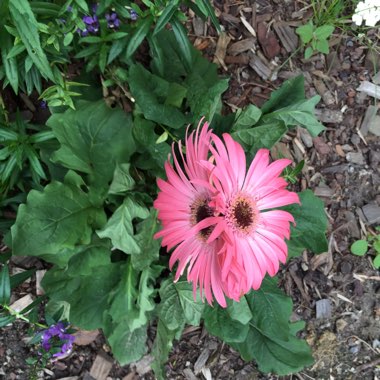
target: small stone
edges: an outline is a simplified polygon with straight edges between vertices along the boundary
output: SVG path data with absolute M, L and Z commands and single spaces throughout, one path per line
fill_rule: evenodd
M 98 380 L 105 380 L 109 373 L 113 365 L 113 361 L 111 357 L 110 357 L 104 353 L 97 355 L 94 362 L 93 363 L 90 371 L 90 375 L 94 378 Z
M 347 162 L 348 161 L 354 164 L 360 165 L 364 165 L 365 163 L 364 157 L 362 153 L 360 152 L 351 152 L 346 155 Z
M 349 351 L 353 354 L 355 354 L 359 353 L 360 349 L 360 345 L 357 345 L 350 347 Z
M 348 324 L 344 319 L 338 319 L 336 322 L 336 327 L 338 333 L 339 331 L 339 333 L 343 331 Z
M 351 137 L 351 141 L 354 145 L 358 145 L 360 142 L 361 141 L 359 136 L 357 134 L 353 134 Z
M 194 365 L 194 371 L 196 375 L 200 373 L 205 366 L 208 359 L 210 355 L 210 350 L 207 348 L 203 350 L 200 355 L 196 361 Z
M 89 345 L 91 343 L 97 338 L 99 334 L 99 330 L 90 330 L 92 331 L 84 330 L 79 330 L 74 334 L 75 338 L 75 344 L 81 346 Z
M 374 169 L 379 167 L 380 161 L 380 151 L 375 151 L 371 149 L 369 153 L 369 160 L 370 164 Z
M 372 225 L 380 222 L 380 208 L 378 205 L 374 204 L 368 204 L 364 206 L 361 209 L 365 217 L 368 224 Z
M 299 127 L 298 130 L 302 141 L 305 145 L 307 148 L 311 148 L 313 146 L 313 142 L 312 137 L 310 134 L 306 129 L 302 128 Z
M 330 146 L 326 144 L 326 142 L 320 137 L 316 137 L 312 139 L 314 140 L 313 141 L 315 148 L 318 152 L 320 154 L 323 156 L 328 155 L 330 152 Z
M 380 116 L 376 115 L 375 116 L 372 121 L 369 125 L 369 132 L 377 136 L 380 136 Z
M 186 379 L 187 380 L 196 380 L 198 379 L 190 368 L 187 368 L 183 370 L 183 373 Z
M 154 359 L 151 355 L 145 355 L 145 356 L 135 363 L 136 370 L 139 375 L 144 375 L 150 371 L 151 369 L 151 364 L 153 363 Z
M 331 301 L 328 299 L 321 299 L 323 300 L 318 300 L 316 303 L 316 317 L 317 319 L 326 318 L 330 318 L 332 313 Z

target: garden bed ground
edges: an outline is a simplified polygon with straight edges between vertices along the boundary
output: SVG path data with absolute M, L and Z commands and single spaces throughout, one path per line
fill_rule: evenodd
M 379 29 L 368 30 L 367 37 L 359 41 L 351 34 L 337 29 L 330 43 L 330 55 L 317 54 L 307 61 L 297 49 L 299 44 L 294 30 L 311 16 L 311 9 L 296 1 L 278 0 L 261 0 L 252 5 L 248 2 L 216 2 L 219 19 L 227 34 L 218 36 L 210 25 L 190 15 L 188 26 L 194 45 L 220 66 L 220 74 L 231 77 L 229 90 L 224 94 L 224 107 L 233 109 L 252 103 L 260 106 L 284 80 L 301 73 L 305 76 L 308 97 L 318 93 L 322 98 L 318 106 L 318 116 L 327 128 L 321 136 L 312 139 L 304 129 L 293 130 L 271 151 L 274 157 L 290 157 L 296 162 L 306 160 L 298 186 L 302 189 L 311 188 L 324 202 L 329 221 L 329 251 L 318 256 L 314 256 L 305 252 L 302 257 L 291 261 L 280 273 L 281 283 L 295 303 L 293 320 L 302 319 L 307 322 L 304 335 L 313 349 L 316 364 L 296 375 L 283 378 L 314 379 L 372 379 L 380 377 L 380 273 L 373 269 L 369 256 L 357 257 L 350 253 L 350 244 L 370 232 L 380 223 L 380 117 L 369 120 L 370 112 L 378 110 L 375 99 L 357 90 L 362 80 L 380 84 L 380 78 L 375 67 L 380 67 L 380 54 L 369 48 L 369 41 L 379 42 Z M 244 363 L 237 353 L 206 333 L 202 327 L 186 329 L 180 341 L 175 344 L 166 367 L 168 379 L 277 379 L 277 375 L 261 375 L 253 363 Z M 40 378 L 53 379 L 154 379 L 149 367 L 150 356 L 133 366 L 120 367 L 113 360 L 103 337 L 99 333 L 89 344 L 77 345 L 69 357 L 48 366 Z M 2 330 L 0 338 L 0 379 L 29 379 L 30 373 L 24 360 L 33 353 L 26 344 L 27 326 L 19 322 Z M 16 104 L 24 110 L 25 117 L 42 120 L 46 111 L 34 106 L 36 99 L 18 99 Z M 20 286 L 14 299 L 35 293 L 35 281 Z M 35 265 L 36 260 L 15 261 L 14 268 Z M 12 97 L 4 96 L 10 109 L 17 107 Z M 150 334 L 154 338 L 154 326 Z

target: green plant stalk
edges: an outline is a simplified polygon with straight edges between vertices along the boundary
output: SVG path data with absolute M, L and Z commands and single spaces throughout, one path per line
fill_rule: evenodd
M 10 315 L 14 316 L 18 319 L 20 319 L 28 323 L 44 329 L 47 329 L 48 327 L 47 325 L 41 324 L 37 322 L 33 322 L 29 320 L 29 319 L 19 312 L 13 309 L 6 305 L 1 305 Z

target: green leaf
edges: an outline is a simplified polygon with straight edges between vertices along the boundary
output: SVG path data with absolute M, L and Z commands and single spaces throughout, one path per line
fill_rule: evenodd
M 21 53 L 26 49 L 24 45 L 21 43 L 16 45 L 15 45 L 10 49 L 9 53 L 8 53 L 6 58 L 9 59 L 13 58 L 20 54 Z
M 227 300 L 227 308 L 223 308 L 218 305 L 213 307 L 206 305 L 203 316 L 206 329 L 213 335 L 217 336 L 228 343 L 239 342 L 244 342 L 247 336 L 249 329 L 248 323 L 252 317 L 252 314 L 246 301 L 243 297 L 240 302 L 229 300 Z
M 170 330 L 175 330 L 180 328 L 184 322 L 193 325 L 199 325 L 204 306 L 200 299 L 199 293 L 197 291 L 197 300 L 194 302 L 192 285 L 184 281 L 181 280 L 174 284 L 171 277 L 162 282 L 160 290 L 160 294 L 161 302 L 158 307 L 158 314 L 160 318 Z
M 306 248 L 315 253 L 327 252 L 328 246 L 325 234 L 327 229 L 327 218 L 324 209 L 324 204 L 319 198 L 315 196 L 311 190 L 307 190 L 298 194 L 301 202 L 301 206 L 296 204 L 281 208 L 291 213 L 295 219 L 296 226 L 291 225 L 291 236 L 288 242 L 289 257 L 299 256 Z
M 9 0 L 9 10 L 20 37 L 28 52 L 29 57 L 31 58 L 44 77 L 54 81 L 54 76 L 50 67 L 49 62 L 42 48 L 40 41 L 38 30 L 38 24 L 32 11 L 29 2 L 26 0 Z
M 373 260 L 373 266 L 377 269 L 379 269 L 380 267 L 380 254 L 377 254 Z
M 183 62 L 188 71 L 190 71 L 192 67 L 193 61 L 193 57 L 192 50 L 193 48 L 188 38 L 187 31 L 180 21 L 174 17 L 171 22 L 172 24 L 172 28 L 182 54 Z
M 314 49 L 313 48 L 309 46 L 309 47 L 306 48 L 305 51 L 304 55 L 305 59 L 309 59 L 313 54 L 314 53 Z
M 126 46 L 127 46 L 127 39 L 121 39 L 113 42 L 108 55 L 107 64 L 108 65 L 112 62 L 124 51 Z
M 351 245 L 351 252 L 356 255 L 359 256 L 364 256 L 365 254 L 368 250 L 368 242 L 365 240 L 358 240 Z
M 72 41 L 74 37 L 73 33 L 70 32 L 66 34 L 63 40 L 64 47 L 65 46 L 69 46 Z
M 4 327 L 16 320 L 16 318 L 15 316 L 7 315 L 5 316 L 0 316 L 0 328 L 3 327 Z
M 231 343 L 231 346 L 239 351 L 243 359 L 247 361 L 254 359 L 257 363 L 260 371 L 267 373 L 272 372 L 278 375 L 285 375 L 297 372 L 301 370 L 305 367 L 313 364 L 313 358 L 310 349 L 305 341 L 298 339 L 296 335 L 295 327 L 302 328 L 299 323 L 292 329 L 293 334 L 289 336 L 288 340 L 284 341 L 272 336 L 268 336 L 257 328 L 251 323 L 250 328 L 245 342 L 241 343 Z
M 72 277 L 87 276 L 91 277 L 91 273 L 98 267 L 105 266 L 111 264 L 111 247 L 106 242 L 102 241 L 98 241 L 94 240 L 90 245 L 86 245 L 78 247 L 73 255 L 70 259 L 68 264 L 70 269 L 70 276 Z
M 153 207 L 150 211 L 149 217 L 144 220 L 137 225 L 137 233 L 134 237 L 140 249 L 140 253 L 132 255 L 131 258 L 132 265 L 134 269 L 140 271 L 145 269 L 149 267 L 153 261 L 157 260 L 159 256 L 160 242 L 156 239 L 154 239 L 154 234 L 159 230 L 159 224 L 157 220 L 157 212 Z
M 125 55 L 126 59 L 127 59 L 131 58 L 134 53 L 140 45 L 149 32 L 151 26 L 153 22 L 153 19 L 149 17 L 145 17 L 137 26 L 137 30 L 131 38 L 128 44 Z
M 269 100 L 262 106 L 261 110 L 263 114 L 266 114 L 274 111 L 280 109 L 290 106 L 297 102 L 305 100 L 305 94 L 304 79 L 303 75 L 299 75 L 286 81 L 282 84 L 280 88 L 272 92 Z
M 4 46 L 1 50 L 1 54 L 2 60 L 4 66 L 5 74 L 12 88 L 17 95 L 18 91 L 18 86 L 19 80 L 17 62 L 14 58 L 7 59 L 7 56 L 10 51 L 10 49 L 9 49 Z
M 140 249 L 134 237 L 133 219 L 137 218 L 144 219 L 148 217 L 149 213 L 146 208 L 141 206 L 132 199 L 130 198 L 126 198 L 121 206 L 116 210 L 102 230 L 97 231 L 97 235 L 101 238 L 110 238 L 114 247 L 128 254 L 136 254 L 140 253 Z
M 164 10 L 158 19 L 156 23 L 156 26 L 154 30 L 153 35 L 155 35 L 161 31 L 171 19 L 174 14 L 178 8 L 179 0 L 172 0 L 165 8 Z
M 72 277 L 70 267 L 66 269 L 53 268 L 46 273 L 42 281 L 42 285 L 50 299 L 55 302 L 60 302 L 64 301 L 70 304 L 70 311 L 69 319 L 71 323 L 83 329 L 91 330 L 104 327 L 104 317 L 105 313 L 109 308 L 108 298 L 110 293 L 120 279 L 120 265 L 117 263 L 106 265 L 93 267 L 90 276 L 80 276 Z
M 155 265 L 144 270 L 139 277 L 138 273 L 131 265 L 129 261 L 123 272 L 121 280 L 116 288 L 109 311 L 109 314 L 112 318 L 113 323 L 119 324 L 122 320 L 131 332 L 148 324 L 149 318 L 149 313 L 154 310 L 155 306 L 154 298 L 156 295 L 156 289 L 152 286 L 161 272 L 163 267 Z
M 15 288 L 33 275 L 36 271 L 35 269 L 29 269 L 31 270 L 26 270 L 24 271 L 11 276 L 10 279 L 10 288 L 13 289 Z
M 75 2 L 84 12 L 88 14 L 89 13 L 89 9 L 86 1 L 84 0 L 75 0 Z
M 162 135 L 160 136 L 159 137 L 156 141 L 156 144 L 159 144 L 165 142 L 168 138 L 169 136 L 167 131 L 164 131 Z
M 316 42 L 316 49 L 320 52 L 324 54 L 328 54 L 329 52 L 329 45 L 327 40 L 319 40 L 317 41 Z
M 217 17 L 216 17 L 214 9 L 211 4 L 209 0 L 196 0 L 196 3 L 206 17 L 210 17 L 212 22 L 214 26 L 218 32 L 219 33 L 221 32 L 221 28 Z
M 3 266 L 0 273 L 0 305 L 5 305 L 9 304 L 10 300 L 11 288 L 10 283 L 10 279 L 8 267 L 7 265 L 3 265 Z
M 165 103 L 169 95 L 170 83 L 152 74 L 140 65 L 131 65 L 129 72 L 129 84 L 131 92 L 136 101 L 136 102 L 143 111 L 145 118 L 168 126 L 174 128 L 182 128 L 189 120 L 176 108 Z
M 114 169 L 117 163 L 128 162 L 130 157 L 135 152 L 135 145 L 132 135 L 131 117 L 118 108 L 112 109 L 107 106 L 103 100 L 96 102 L 79 102 L 77 110 L 68 110 L 62 114 L 53 114 L 46 123 L 52 129 L 61 146 L 52 156 L 53 161 L 59 163 L 68 168 L 80 171 L 90 175 L 90 182 L 102 183 L 108 187 L 108 183 L 112 178 Z
M 205 116 L 207 120 L 212 120 L 215 114 L 221 110 L 221 95 L 228 87 L 228 79 L 221 79 L 217 73 L 217 66 L 211 63 L 199 54 L 199 52 L 193 51 L 194 59 L 191 71 L 188 75 L 185 81 L 185 85 L 188 87 L 187 102 L 194 116 L 194 120 L 198 120 L 202 117 Z
M 244 129 L 231 133 L 231 136 L 237 141 L 242 144 L 246 151 L 254 153 L 261 148 L 265 148 L 270 149 L 277 142 L 278 142 L 287 131 L 287 129 L 283 122 L 279 121 L 273 121 L 273 122 L 256 127 L 248 129 Z
M 124 38 L 125 37 L 129 34 L 125 32 L 115 32 L 108 35 L 103 39 L 106 41 L 113 41 Z
M 120 364 L 123 366 L 136 361 L 140 359 L 146 353 L 147 349 L 146 343 L 147 337 L 147 327 L 143 326 L 137 329 L 130 331 L 123 321 L 115 327 L 110 335 L 106 335 L 109 342 L 111 346 L 113 354 Z
M 130 168 L 130 163 L 123 163 L 121 164 L 117 164 L 114 173 L 113 179 L 108 192 L 110 194 L 122 194 L 133 189 L 135 182 L 129 172 Z
M 70 179 L 75 174 L 69 172 L 65 179 L 65 183 L 53 182 L 45 187 L 43 192 L 33 190 L 28 194 L 27 203 L 19 207 L 16 221 L 11 230 L 12 235 L 13 251 L 14 255 L 23 255 L 38 256 L 50 262 L 60 265 L 67 263 L 73 249 L 78 244 L 89 244 L 93 228 L 99 228 L 99 224 L 104 220 L 104 211 L 92 204 L 88 195 L 80 188 L 80 184 L 74 185 Z
M 177 334 L 181 332 L 184 326 L 180 326 L 178 330 L 170 330 L 161 319 L 159 319 L 157 327 L 156 335 L 152 351 L 152 354 L 154 358 L 154 362 L 152 364 L 152 368 L 154 373 L 158 380 L 165 380 L 166 378 L 163 365 L 167 360 L 170 352 L 173 345 L 173 341 Z
M 292 300 L 277 288 L 275 279 L 265 278 L 259 293 L 252 291 L 245 296 L 253 317 L 249 324 L 249 329 L 248 334 L 244 342 L 238 343 L 231 343 L 231 346 L 239 351 L 245 360 L 250 360 L 255 359 L 259 367 L 262 372 L 273 372 L 279 375 L 284 375 L 299 371 L 306 366 L 312 364 L 313 360 L 310 349 L 305 341 L 301 340 L 296 337 L 297 331 L 305 325 L 302 322 L 293 324 L 288 322 L 292 311 Z M 275 322 L 273 322 L 273 317 L 275 313 Z
M 286 341 L 290 332 L 288 322 L 284 315 L 289 316 L 292 312 L 292 300 L 282 292 L 277 286 L 277 282 L 276 278 L 265 277 L 261 286 L 257 291 L 252 291 L 250 295 L 251 303 L 253 306 L 252 312 L 253 316 L 253 323 L 262 331 L 271 336 L 277 337 L 282 340 Z
M 334 26 L 330 25 L 323 25 L 321 26 L 316 28 L 314 32 L 314 35 L 316 39 L 321 40 L 325 40 L 329 37 L 330 37 L 334 30 L 335 29 Z
M 373 247 L 378 254 L 380 254 L 380 237 L 378 234 L 378 237 L 377 235 L 373 244 Z
M 141 154 L 134 163 L 135 166 L 141 169 L 147 170 L 151 169 L 156 177 L 165 176 L 164 163 L 167 159 L 168 155 L 171 151 L 170 145 L 166 143 L 158 144 L 155 143 L 158 137 L 154 131 L 155 123 L 138 116 L 134 118 L 133 135 L 138 146 L 138 150 Z
M 297 28 L 296 31 L 296 32 L 300 37 L 303 43 L 307 44 L 308 43 L 312 40 L 313 37 L 314 27 L 312 22 L 310 22 L 306 24 Z
M 250 104 L 243 110 L 240 109 L 236 112 L 235 117 L 235 121 L 233 126 L 233 130 L 238 130 L 250 128 L 254 126 L 258 121 L 260 118 L 262 114 L 261 110 L 254 105 Z
M 274 120 L 282 120 L 287 127 L 301 126 L 307 129 L 312 136 L 317 136 L 320 132 L 324 130 L 325 128 L 316 118 L 314 114 L 315 105 L 319 102 L 320 96 L 317 95 L 307 100 L 304 100 L 293 103 L 293 104 L 270 113 L 263 116 L 262 120 L 265 124 L 271 122 Z

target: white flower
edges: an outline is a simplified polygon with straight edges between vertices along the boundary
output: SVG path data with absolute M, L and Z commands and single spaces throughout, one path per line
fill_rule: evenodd
M 366 26 L 373 27 L 380 21 L 380 0 L 366 0 L 358 2 L 354 15 L 352 16 L 352 20 L 355 24 L 361 26 L 364 20 Z

